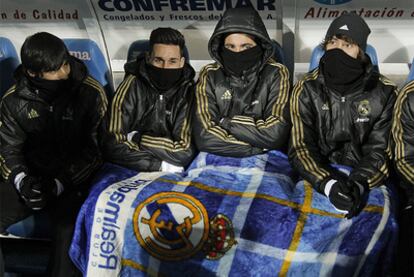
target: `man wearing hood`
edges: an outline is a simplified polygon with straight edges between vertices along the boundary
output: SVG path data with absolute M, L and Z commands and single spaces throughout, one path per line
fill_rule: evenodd
M 272 59 L 273 51 L 272 43 L 258 13 L 252 7 L 228 9 L 218 23 L 208 45 L 210 55 L 216 62 L 205 66 L 200 73 L 196 91 L 197 104 L 194 128 L 195 143 L 200 151 L 205 151 L 224 156 L 243 157 L 263 153 L 267 150 L 274 149 L 281 149 L 286 145 L 290 130 L 289 114 L 287 102 L 289 97 L 289 74 L 287 68 Z
M 185 47 L 185 41 L 183 35 L 175 29 L 169 28 L 159 28 L 152 31 L 150 38 L 150 52 L 137 57 L 136 61 L 129 62 L 125 66 L 126 77 L 118 88 L 112 104 L 108 136 L 104 143 L 106 158 L 112 162 L 137 171 L 158 171 L 179 172 L 192 161 L 195 151 L 191 141 L 191 108 L 194 90 L 193 80 L 195 72 L 183 55 Z
M 292 133 L 289 154 L 289 158 L 293 168 L 319 192 L 326 195 L 334 207 L 349 218 L 353 217 L 363 208 L 362 197 L 369 189 L 383 184 L 389 173 L 389 157 L 390 153 L 389 142 L 393 107 L 397 92 L 396 86 L 378 72 L 365 53 L 370 29 L 364 20 L 355 13 L 347 13 L 335 19 L 329 27 L 322 46 L 326 52 L 320 61 L 319 67 L 310 72 L 294 86 L 291 102 Z M 349 176 L 331 164 L 345 165 L 352 168 Z
M 98 145 L 99 130 L 107 107 L 107 100 L 102 86 L 88 75 L 87 70 L 82 61 L 70 56 L 62 40 L 51 34 L 43 32 L 34 34 L 26 39 L 21 49 L 22 64 L 17 68 L 15 74 L 18 83 L 6 92 L 0 104 L 0 167 L 3 180 L 0 184 L 0 233 L 4 233 L 8 226 L 23 219 L 38 210 L 45 209 L 51 214 L 53 234 L 52 252 L 48 272 L 49 276 L 78 276 L 80 273 L 72 263 L 68 254 L 77 213 L 89 189 L 90 178 L 102 163 L 102 160 Z

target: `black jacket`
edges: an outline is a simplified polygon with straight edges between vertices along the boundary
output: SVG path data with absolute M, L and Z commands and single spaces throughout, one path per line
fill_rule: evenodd
M 363 183 L 367 186 L 373 187 L 381 183 L 388 174 L 390 150 L 389 142 L 393 107 L 397 91 L 395 85 L 377 72 L 369 62 L 366 66 L 362 83 L 358 88 L 344 96 L 328 89 L 326 85 L 320 67 L 309 73 L 294 86 L 290 103 L 291 108 L 292 130 L 289 153 L 289 158 L 292 165 L 304 179 L 309 181 L 320 193 L 325 183 L 330 179 L 337 179 L 338 172 L 331 167 L 331 163 L 351 166 L 353 169 L 349 178 Z
M 269 149 L 279 149 L 286 145 L 290 130 L 290 124 L 288 107 L 289 89 L 289 74 L 287 68 L 281 64 L 277 63 L 271 58 L 273 51 L 271 41 L 261 20 L 257 13 L 252 10 L 245 10 L 233 9 L 225 15 L 218 24 L 209 42 L 209 51 L 211 56 L 216 62 L 206 66 L 201 70 L 196 90 L 197 106 L 195 115 L 194 132 L 195 141 L 199 150 L 214 153 L 219 155 L 241 157 L 262 153 Z M 220 52 L 223 42 L 224 34 L 237 32 L 250 34 L 258 39 L 258 43 L 264 50 L 263 59 L 252 68 L 239 77 L 232 75 L 223 67 Z
M 16 71 L 17 84 L 4 95 L 0 105 L 0 150 L 1 172 L 4 179 L 13 183 L 15 175 L 21 172 L 31 175 L 60 179 L 66 189 L 87 189 L 87 180 L 102 163 L 101 153 L 98 146 L 98 138 L 101 123 L 107 108 L 107 100 L 102 86 L 95 80 L 88 76 L 86 67 L 81 61 L 75 58 L 70 58 L 71 72 L 68 82 L 71 84 L 54 100 L 50 102 L 46 101 L 39 89 L 30 84 L 21 66 Z
M 126 76 L 118 88 L 112 103 L 108 132 L 104 144 L 106 158 L 112 162 L 139 171 L 159 171 L 162 160 L 178 166 L 186 166 L 191 162 L 195 154 L 195 149 L 191 142 L 191 108 L 194 95 L 194 84 L 193 80 L 195 73 L 191 66 L 185 62 L 183 76 L 179 83 L 169 90 L 161 94 L 151 81 L 147 72 L 145 55 L 141 55 L 136 60 L 125 65 Z M 127 141 L 127 135 L 133 131 L 138 132 L 132 141 Z
M 396 103 L 394 110 L 393 124 L 392 131 L 395 144 L 394 155 L 395 153 L 395 162 L 396 168 L 402 180 L 403 187 L 407 192 L 412 201 L 414 190 L 414 80 L 406 84 L 399 94 Z

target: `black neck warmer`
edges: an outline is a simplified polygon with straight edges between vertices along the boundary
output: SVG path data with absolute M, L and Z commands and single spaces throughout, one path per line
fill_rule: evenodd
M 222 59 L 224 67 L 232 73 L 233 73 L 237 76 L 241 76 L 243 72 L 251 68 L 255 65 L 261 62 L 263 54 L 263 50 L 260 46 L 256 45 L 256 46 L 241 52 L 234 52 L 224 47 L 223 48 L 221 54 Z
M 176 83 L 180 81 L 183 75 L 183 68 L 173 68 L 175 69 L 167 68 L 162 68 L 156 67 L 151 64 L 147 64 L 146 68 L 150 79 L 156 88 L 162 91 L 166 91 L 173 87 Z
M 66 91 L 68 86 L 68 80 L 49 80 L 43 79 L 39 77 L 32 77 L 28 75 L 26 75 L 28 79 L 29 83 L 29 84 L 33 89 L 37 89 L 39 92 L 39 96 L 43 99 L 49 103 L 51 103 L 52 102 Z
M 333 49 L 325 52 L 324 56 L 321 58 L 320 62 L 322 66 L 323 74 L 327 87 L 346 95 L 348 91 L 361 85 L 365 70 L 364 71 L 365 64 L 361 61 L 350 56 L 343 51 L 339 49 Z

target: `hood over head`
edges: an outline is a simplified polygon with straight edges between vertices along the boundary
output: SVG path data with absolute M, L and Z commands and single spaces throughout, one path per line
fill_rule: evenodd
M 258 12 L 253 7 L 244 7 L 242 8 L 237 8 L 227 9 L 217 24 L 215 29 L 209 41 L 208 46 L 209 54 L 214 60 L 223 65 L 222 59 L 220 55 L 221 48 L 223 44 L 225 36 L 232 33 L 241 33 L 248 34 L 254 37 L 257 44 L 259 46 L 263 49 L 263 56 L 262 65 L 272 56 L 274 51 L 271 40 L 268 34 L 264 24 Z

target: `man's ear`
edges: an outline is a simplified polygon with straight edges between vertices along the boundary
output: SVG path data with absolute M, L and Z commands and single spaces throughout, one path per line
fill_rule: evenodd
M 181 68 L 184 67 L 185 61 L 185 57 L 181 57 L 180 62 L 180 66 Z

